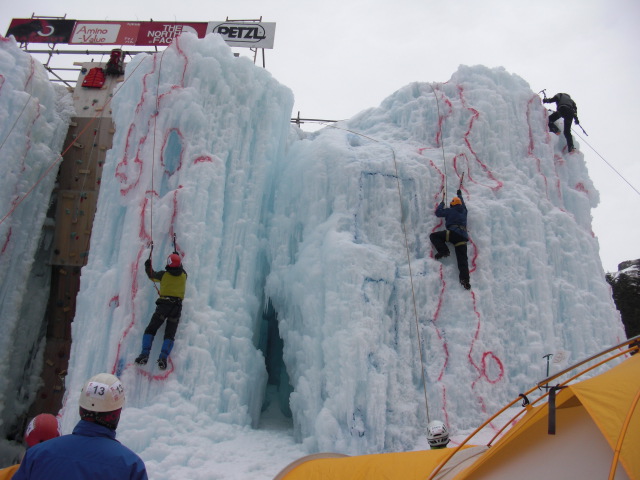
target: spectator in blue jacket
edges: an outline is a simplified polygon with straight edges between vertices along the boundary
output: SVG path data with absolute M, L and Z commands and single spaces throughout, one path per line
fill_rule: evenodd
M 460 189 L 457 189 L 457 196 L 452 199 L 449 208 L 445 208 L 444 197 L 444 193 L 442 202 L 436 208 L 435 215 L 444 218 L 446 230 L 434 232 L 430 235 L 431 242 L 436 249 L 435 259 L 439 259 L 450 256 L 450 251 L 445 242 L 451 242 L 454 246 L 459 272 L 459 280 L 462 286 L 469 291 L 470 287 L 470 282 L 467 251 L 467 242 L 469 238 L 467 231 L 467 209 Z
M 79 412 L 81 419 L 71 434 L 52 439 L 29 448 L 12 480 L 147 480 L 146 468 L 142 460 L 134 453 L 115 439 L 117 426 L 125 399 L 124 389 L 119 379 L 111 374 L 101 373 L 88 380 L 81 391 Z

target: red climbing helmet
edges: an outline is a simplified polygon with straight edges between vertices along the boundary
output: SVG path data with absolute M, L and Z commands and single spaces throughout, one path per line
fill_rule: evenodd
M 57 418 L 51 414 L 46 413 L 38 415 L 31 420 L 26 429 L 24 439 L 28 446 L 31 447 L 37 444 L 48 440 L 60 436 L 59 428 Z
M 181 259 L 179 254 L 175 253 L 168 255 L 167 262 L 167 267 L 176 268 L 181 266 Z

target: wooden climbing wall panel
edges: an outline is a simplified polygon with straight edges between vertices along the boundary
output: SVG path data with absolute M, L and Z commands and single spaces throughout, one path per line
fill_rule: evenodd
M 97 191 L 62 190 L 58 192 L 56 215 L 56 228 L 54 240 L 54 246 L 51 263 L 55 265 L 74 266 L 83 266 L 87 262 L 91 230 L 96 207 L 97 197 Z
M 87 263 L 90 238 L 106 153 L 111 146 L 115 130 L 111 118 L 101 114 L 96 117 L 75 117 L 70 127 L 65 145 L 69 146 L 59 169 L 56 214 L 55 245 L 51 260 L 52 265 L 83 266 Z M 107 93 L 101 92 L 104 98 Z

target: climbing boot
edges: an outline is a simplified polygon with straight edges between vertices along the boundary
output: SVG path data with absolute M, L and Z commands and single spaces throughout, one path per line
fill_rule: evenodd
M 146 365 L 148 361 L 149 355 L 144 353 L 142 353 L 135 359 L 135 363 L 139 365 Z

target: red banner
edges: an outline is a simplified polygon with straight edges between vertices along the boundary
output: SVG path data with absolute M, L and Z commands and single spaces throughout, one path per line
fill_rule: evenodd
M 168 46 L 173 40 L 183 32 L 190 32 L 195 34 L 200 38 L 205 38 L 207 27 L 207 22 L 197 23 L 158 22 L 141 22 L 136 45 L 142 46 Z
M 221 35 L 229 46 L 251 48 L 273 48 L 276 23 L 242 21 L 208 22 L 136 22 L 114 21 L 85 21 L 30 18 L 31 19 L 13 19 L 6 36 L 13 35 L 19 43 L 64 43 L 77 45 L 158 46 L 167 46 L 182 33 L 189 32 L 196 34 L 198 38 L 204 38 L 207 33 L 216 33 Z

